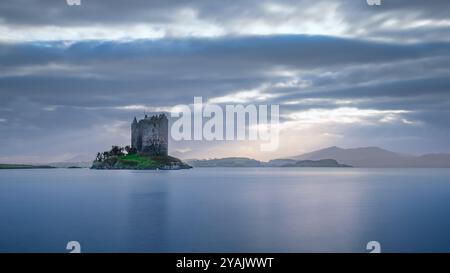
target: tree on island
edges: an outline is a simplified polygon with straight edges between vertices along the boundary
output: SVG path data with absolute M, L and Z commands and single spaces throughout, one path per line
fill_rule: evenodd
M 119 157 L 124 156 L 130 154 L 135 154 L 136 152 L 136 150 L 127 145 L 128 146 L 123 147 L 117 146 L 114 145 L 109 151 L 106 151 L 102 153 L 97 153 L 96 159 L 95 160 L 99 162 L 102 162 L 107 159 L 113 157 Z
M 137 154 L 137 150 L 136 149 L 131 147 L 131 146 L 128 145 L 124 147 L 126 153 L 131 155 L 132 154 Z

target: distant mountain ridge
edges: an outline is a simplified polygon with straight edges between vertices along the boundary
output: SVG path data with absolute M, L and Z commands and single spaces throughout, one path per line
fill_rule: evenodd
M 263 163 L 257 160 L 243 157 L 230 157 L 226 158 L 203 159 L 191 159 L 185 160 L 188 164 L 194 167 L 262 167 Z
M 351 166 L 339 163 L 333 159 L 311 160 L 303 160 L 281 159 L 272 160 L 268 162 L 264 162 L 249 158 L 241 157 L 228 157 L 230 158 L 207 159 L 199 160 L 195 159 L 185 160 L 188 164 L 194 167 L 351 167 Z
M 336 160 L 332 159 L 323 159 L 319 160 L 299 160 L 294 162 L 296 163 L 290 163 L 279 166 L 281 167 L 351 167 L 353 166 L 338 163 Z
M 295 160 L 309 160 L 334 159 L 343 164 L 347 164 L 356 167 L 425 167 L 448 168 L 450 167 L 450 154 L 428 154 L 417 156 L 402 154 L 390 151 L 377 147 L 365 147 L 344 149 L 339 147 L 334 146 L 289 158 Z
M 249 158 L 243 157 L 235 157 L 208 159 L 189 159 L 185 161 L 193 167 L 347 167 L 388 168 L 450 168 L 450 154 L 443 153 L 427 154 L 419 156 L 397 153 L 377 147 L 369 147 L 349 148 L 347 149 L 334 146 L 288 158 L 273 159 L 267 162 L 264 162 Z
M 92 165 L 92 161 L 84 161 L 82 162 L 56 162 L 48 163 L 47 165 L 58 168 L 69 168 L 73 167 L 82 168 L 90 168 Z

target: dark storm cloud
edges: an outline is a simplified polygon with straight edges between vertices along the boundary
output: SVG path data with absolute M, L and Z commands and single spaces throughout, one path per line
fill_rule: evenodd
M 13 1 L 2 1 L 0 8 L 1 17 L 8 23 L 30 25 L 40 24 L 44 25 L 51 24 L 75 24 L 110 23 L 115 24 L 123 22 L 167 22 L 174 19 L 176 11 L 189 8 L 197 12 L 200 18 L 207 18 L 222 22 L 237 20 L 241 18 L 263 18 L 268 20 L 267 15 L 277 16 L 264 7 L 271 4 L 288 7 L 293 10 L 305 10 L 315 6 L 326 7 L 332 5 L 337 5 L 340 12 L 345 13 L 348 19 L 367 18 L 371 15 L 378 15 L 382 12 L 405 14 L 413 12 L 415 17 L 422 18 L 448 18 L 450 6 L 449 2 L 445 0 L 383 0 L 381 6 L 374 8 L 369 8 L 365 0 L 360 1 L 334 0 L 281 0 L 277 1 L 263 0 L 245 0 L 223 1 L 195 0 L 129 0 L 125 1 L 119 0 L 82 0 L 81 7 L 68 7 L 65 0 L 15 0 Z M 320 14 L 316 14 L 317 18 L 320 18 Z
M 13 1 L 3 1 L 0 7 L 0 13 L 2 18 L 6 23 L 16 25 L 89 25 L 93 23 L 102 24 L 114 24 L 140 22 L 166 22 L 170 20 L 171 16 L 176 10 L 189 5 L 189 1 L 162 1 L 130 0 L 125 1 L 117 0 L 104 1 L 102 0 L 86 0 L 82 1 L 82 6 L 76 7 L 71 7 L 67 5 L 66 0 L 15 0 Z
M 282 76 L 272 75 L 271 71 L 279 69 L 308 72 L 313 69 L 310 78 L 315 84 L 309 91 L 299 93 L 298 88 L 273 88 L 268 92 L 286 93 L 285 98 L 318 97 L 347 98 L 413 95 L 420 94 L 426 89 L 433 93 L 445 93 L 448 86 L 446 78 L 410 81 L 412 74 L 424 75 L 420 70 L 429 58 L 443 58 L 450 55 L 450 43 L 413 44 L 403 45 L 317 36 L 289 36 L 245 37 L 221 39 L 194 39 L 121 42 L 79 42 L 66 47 L 59 43 L 0 45 L 0 57 L 3 61 L 0 68 L 6 75 L 0 76 L 1 104 L 8 104 L 8 98 L 22 97 L 44 104 L 82 106 L 117 106 L 140 103 L 157 106 L 191 102 L 193 96 L 216 97 L 235 91 L 254 88 L 266 82 L 275 83 L 286 79 Z M 405 67 L 421 64 L 410 71 L 402 83 L 381 83 L 371 86 L 344 87 L 336 90 L 315 90 L 322 87 L 336 89 L 336 84 L 356 84 L 380 79 L 385 81 L 390 77 L 398 77 L 407 68 L 397 67 L 388 69 L 386 65 L 399 63 L 414 59 L 414 64 L 407 63 Z M 333 71 L 337 73 L 327 79 L 325 71 Z
M 282 29 L 267 29 L 271 27 L 287 26 L 291 32 L 302 33 L 311 24 L 321 25 L 328 15 L 335 17 L 329 26 L 341 25 L 346 29 L 336 35 L 346 35 L 393 39 L 401 42 L 405 38 L 425 41 L 429 39 L 436 40 L 444 39 L 450 28 L 448 23 L 450 2 L 445 0 L 412 1 L 408 0 L 383 0 L 381 6 L 373 7 L 368 6 L 365 0 L 281 0 L 277 1 L 257 0 L 214 1 L 204 0 L 167 1 L 131 0 L 126 1 L 118 0 L 82 0 L 82 5 L 75 7 L 68 6 L 65 0 L 16 0 L 12 1 L 3 1 L 0 5 L 0 23 L 13 31 L 15 27 L 35 27 L 56 26 L 76 32 L 73 27 L 105 27 L 113 31 L 119 25 L 144 25 L 162 31 L 169 36 L 185 35 L 192 36 L 204 34 L 206 27 L 213 25 L 221 29 L 219 35 L 259 33 L 264 34 L 287 33 Z M 189 25 L 196 29 L 195 34 L 188 30 L 183 34 L 177 33 L 180 29 L 174 31 L 173 26 L 184 26 L 188 29 Z M 250 26 L 254 24 L 262 24 L 262 29 L 255 29 Z M 191 24 L 193 20 L 201 21 L 200 27 Z M 414 37 L 410 37 L 409 33 L 414 33 Z M 383 25 L 389 21 L 390 25 Z
M 450 42 L 405 44 L 371 42 L 363 40 L 338 38 L 321 36 L 287 35 L 257 37 L 256 36 L 209 39 L 167 39 L 151 41 L 145 40 L 129 42 L 78 42 L 66 47 L 61 43 L 0 44 L 1 67 L 8 69 L 21 66 L 44 65 L 54 63 L 77 65 L 83 65 L 106 71 L 113 64 L 131 67 L 133 72 L 158 73 L 178 70 L 185 75 L 192 71 L 196 75 L 200 72 L 229 69 L 231 73 L 238 68 L 242 70 L 250 69 L 250 73 L 259 68 L 265 70 L 261 65 L 274 66 L 283 66 L 298 69 L 308 69 L 326 66 L 339 66 L 352 64 L 381 63 L 412 59 L 416 60 L 427 57 L 446 56 L 450 53 Z M 123 68 L 120 73 L 128 73 Z
M 433 97 L 439 100 L 443 98 L 447 100 L 450 99 L 450 78 L 448 77 L 411 79 L 387 82 L 383 81 L 367 85 L 355 86 L 351 86 L 344 88 L 334 89 L 332 88 L 322 91 L 315 90 L 311 92 L 295 93 L 282 97 L 282 99 L 296 99 L 307 98 L 312 96 L 316 98 L 350 99 L 361 99 L 365 98 L 376 99 L 377 97 L 408 98 L 420 96 L 421 97 Z
M 275 83 L 286 80 L 285 76 L 272 75 L 271 71 L 282 69 L 298 71 L 314 84 L 302 91 L 295 87 L 287 88 L 270 87 L 267 91 L 279 95 L 278 101 L 309 98 L 351 99 L 387 97 L 418 97 L 429 96 L 447 99 L 449 87 L 448 66 L 450 43 L 426 43 L 404 45 L 318 36 L 288 36 L 246 37 L 219 39 L 194 39 L 121 42 L 80 42 L 67 46 L 57 43 L 18 44 L 0 45 L 0 56 L 3 61 L 0 70 L 8 73 L 0 78 L 1 102 L 5 107 L 16 98 L 23 98 L 45 106 L 58 105 L 84 107 L 111 107 L 135 104 L 165 106 L 192 102 L 193 96 L 201 95 L 206 98 L 217 97 L 235 91 L 255 88 L 264 83 Z

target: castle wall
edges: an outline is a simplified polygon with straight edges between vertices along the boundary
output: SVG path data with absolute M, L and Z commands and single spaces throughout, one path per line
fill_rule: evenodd
M 132 147 L 137 149 L 137 152 L 152 155 L 168 155 L 168 121 L 167 117 L 163 114 L 157 116 L 147 117 L 139 121 L 140 122 L 133 121 L 132 125 L 131 136 L 131 141 Z
M 138 143 L 140 142 L 139 139 L 140 133 L 140 129 L 136 121 L 136 123 L 133 122 L 131 126 L 131 147 L 137 150 L 139 150 Z

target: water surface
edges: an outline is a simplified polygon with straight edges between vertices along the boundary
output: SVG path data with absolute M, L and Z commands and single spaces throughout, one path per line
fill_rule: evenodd
M 197 168 L 192 170 L 169 171 L 114 171 L 79 169 L 6 170 L 0 170 L 0 252 L 66 252 L 66 242 L 74 240 L 79 241 L 84 252 L 366 252 L 366 242 L 374 240 L 379 241 L 384 252 L 450 252 L 450 169 L 374 169 L 338 168 Z

